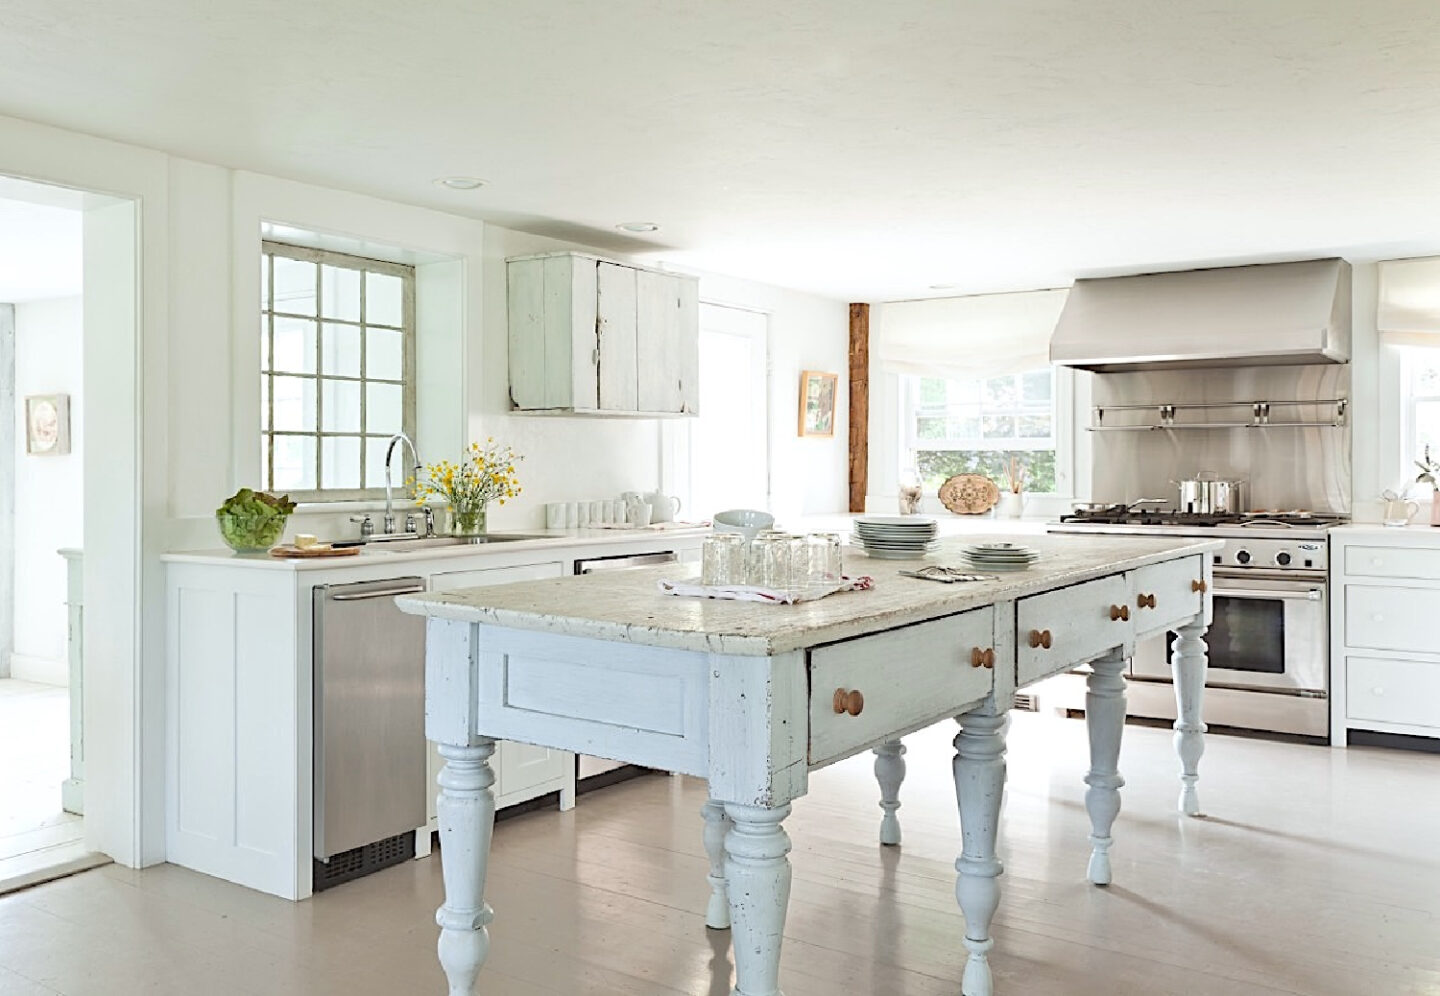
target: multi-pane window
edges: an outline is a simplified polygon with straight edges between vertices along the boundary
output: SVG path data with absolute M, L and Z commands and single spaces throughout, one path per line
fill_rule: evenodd
M 343 254 L 264 242 L 261 273 L 261 414 L 263 475 L 267 489 L 320 500 L 371 497 L 384 486 L 384 454 L 394 433 L 414 434 L 414 268 Z M 397 467 L 393 471 L 395 483 L 402 483 L 407 473 Z
M 905 447 L 914 453 L 917 468 L 927 490 L 932 490 L 949 477 L 959 473 L 983 473 L 1005 490 L 1006 472 L 1013 459 L 1024 467 L 1026 492 L 1052 493 L 1056 491 L 1056 445 L 1055 376 L 1050 367 L 1009 375 L 973 380 L 905 377 Z
M 1430 448 L 1432 458 L 1440 458 L 1440 349 L 1425 347 L 1408 347 L 1403 350 L 1403 431 L 1403 467 L 1411 478 L 1418 472 L 1412 462 L 1420 458 L 1426 446 Z

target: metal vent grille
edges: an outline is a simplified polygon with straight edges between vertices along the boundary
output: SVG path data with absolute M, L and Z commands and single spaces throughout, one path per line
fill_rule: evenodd
M 313 860 L 312 888 L 316 892 L 359 878 L 384 868 L 401 863 L 415 856 L 415 832 L 414 830 L 333 855 L 328 861 Z
M 1039 704 L 1037 695 L 1028 693 L 1014 693 L 1012 708 L 1018 710 L 1035 712 L 1039 712 Z

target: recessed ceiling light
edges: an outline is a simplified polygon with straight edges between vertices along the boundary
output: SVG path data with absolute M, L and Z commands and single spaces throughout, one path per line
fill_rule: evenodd
M 619 224 L 615 227 L 619 230 L 630 233 L 651 233 L 659 230 L 660 225 L 650 222 L 631 222 Z
M 946 283 L 942 283 L 940 284 L 933 284 L 929 285 L 929 289 L 934 290 L 953 290 L 958 285 Z
M 467 176 L 449 176 L 436 179 L 434 183 L 440 186 L 455 190 L 472 190 L 477 189 L 485 185 L 485 181 L 479 178 Z

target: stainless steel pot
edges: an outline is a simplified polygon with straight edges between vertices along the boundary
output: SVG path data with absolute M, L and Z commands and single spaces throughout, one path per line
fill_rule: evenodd
M 1246 481 L 1239 479 L 1222 479 L 1212 472 L 1200 472 L 1197 478 L 1171 482 L 1178 487 L 1178 507 L 1181 512 L 1208 514 L 1236 514 L 1246 510 Z

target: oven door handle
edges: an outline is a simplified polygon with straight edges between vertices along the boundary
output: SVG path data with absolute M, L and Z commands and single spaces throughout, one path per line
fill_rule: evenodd
M 1289 591 L 1238 589 L 1229 589 L 1211 588 L 1211 594 L 1215 597 L 1225 597 L 1247 599 L 1278 599 L 1320 601 L 1323 597 L 1323 589 L 1313 588 L 1306 591 Z

